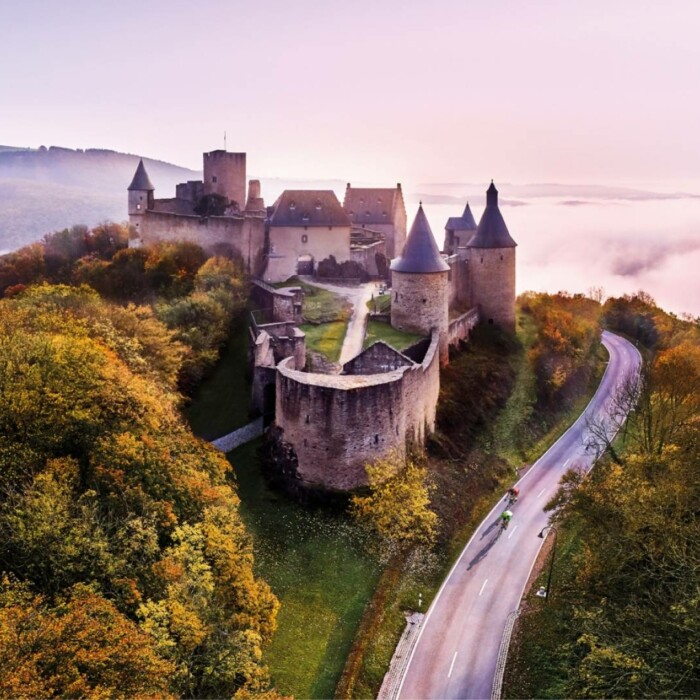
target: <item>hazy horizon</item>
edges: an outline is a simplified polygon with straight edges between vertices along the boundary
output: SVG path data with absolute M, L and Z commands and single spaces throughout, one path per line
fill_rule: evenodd
M 652 4 L 624 0 L 584 3 L 466 3 L 461 0 L 443 0 L 435 4 L 406 0 L 341 4 L 316 0 L 243 2 L 214 0 L 196 6 L 177 0 L 111 4 L 72 0 L 59 4 L 43 0 L 1 6 L 0 23 L 5 29 L 0 55 L 6 68 L 0 76 L 0 89 L 12 105 L 0 115 L 0 141 L 36 147 L 42 143 L 84 148 L 97 144 L 120 151 L 140 153 L 197 169 L 202 152 L 222 147 L 226 130 L 228 149 L 248 151 L 251 171 L 283 177 L 420 182 L 582 182 L 607 184 L 682 183 L 697 189 L 700 182 L 700 144 L 692 136 L 700 120 L 700 100 L 695 89 L 700 46 L 696 39 L 700 5 L 689 0 Z
M 519 244 L 519 287 L 581 290 L 602 285 L 612 293 L 643 288 L 672 310 L 700 314 L 700 284 L 691 271 L 699 266 L 700 201 L 694 198 L 603 197 L 592 190 L 549 200 L 552 194 L 532 194 L 536 185 L 628 187 L 664 194 L 700 195 L 700 96 L 695 88 L 700 61 L 700 3 L 676 0 L 660 4 L 621 0 L 593 0 L 587 3 L 481 3 L 447 0 L 431 4 L 416 0 L 357 1 L 353 3 L 213 0 L 194 6 L 181 0 L 124 1 L 118 4 L 71 1 L 31 0 L 0 5 L 0 23 L 5 30 L 0 49 L 0 88 L 7 105 L 0 113 L 0 142 L 11 146 L 99 148 L 138 154 L 199 170 L 202 152 L 224 147 L 248 153 L 248 174 L 264 177 L 263 195 L 270 204 L 284 181 L 331 182 L 341 196 L 345 185 L 404 185 L 410 222 L 420 197 L 439 242 L 446 217 L 460 214 L 467 197 L 479 218 L 485 188 L 493 178 L 501 192 L 506 220 Z M 169 196 L 155 181 L 157 196 Z

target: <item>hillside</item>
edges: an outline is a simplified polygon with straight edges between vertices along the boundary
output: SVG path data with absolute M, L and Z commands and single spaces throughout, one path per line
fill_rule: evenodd
M 101 149 L 74 150 L 56 147 L 33 149 L 21 149 L 0 145 L 0 253 L 4 253 L 41 238 L 47 233 L 80 223 L 91 226 L 105 220 L 122 221 L 126 219 L 126 191 L 140 156 Z M 202 177 L 200 173 L 161 161 L 143 158 L 148 170 L 162 197 L 172 192 L 178 182 Z

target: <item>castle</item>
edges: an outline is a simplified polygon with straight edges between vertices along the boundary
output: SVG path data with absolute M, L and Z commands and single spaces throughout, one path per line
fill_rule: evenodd
M 498 193 L 493 181 L 486 192 L 486 208 L 477 226 L 468 203 L 462 216 L 448 219 L 444 251 L 440 253 L 421 203 L 407 237 L 405 233 L 406 216 L 401 188 L 355 190 L 348 184 L 343 206 L 331 191 L 286 190 L 269 211 L 264 209 L 258 181 L 250 181 L 245 203 L 245 154 L 205 153 L 204 181 L 180 184 L 175 200 L 155 200 L 149 178 L 141 162 L 129 188 L 129 213 L 138 241 L 187 238 L 198 242 L 213 253 L 240 254 L 254 278 L 254 291 L 272 311 L 273 322 L 251 325 L 254 403 L 261 412 L 274 417 L 267 433 L 267 475 L 296 495 L 348 493 L 368 484 L 364 465 L 392 453 L 405 457 L 408 443 L 422 444 L 435 427 L 441 368 L 449 362 L 449 350 L 468 340 L 470 332 L 479 321 L 515 331 L 515 245 L 498 206 Z M 340 367 L 309 368 L 304 335 L 297 325 L 302 319 L 303 294 L 298 287 L 276 289 L 264 281 L 282 281 L 294 274 L 314 274 L 317 260 L 352 260 L 353 238 L 364 236 L 378 266 L 383 255 L 390 259 L 391 295 L 390 323 L 394 328 L 424 337 L 402 352 L 379 340 Z M 207 217 L 193 212 L 207 194 L 218 194 L 225 210 Z
M 332 190 L 285 190 L 269 210 L 265 207 L 258 180 L 251 180 L 246 184 L 246 154 L 218 150 L 203 154 L 203 180 L 178 184 L 175 198 L 155 199 L 155 189 L 141 160 L 128 190 L 128 214 L 134 233 L 129 246 L 161 240 L 192 240 L 212 254 L 240 257 L 251 275 L 273 283 L 284 281 L 297 274 L 316 274 L 319 262 L 332 260 L 335 264 L 354 263 L 353 269 L 370 276 L 385 276 L 388 261 L 402 247 L 406 232 L 406 212 L 400 183 L 396 188 L 353 188 L 349 182 L 342 205 Z

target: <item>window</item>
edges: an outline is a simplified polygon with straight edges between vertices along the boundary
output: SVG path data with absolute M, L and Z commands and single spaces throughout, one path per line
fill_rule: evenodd
M 377 434 L 375 434 L 374 439 L 374 444 L 378 444 L 379 440 L 379 435 Z
M 395 300 L 393 301 L 398 302 L 399 298 L 398 292 L 396 292 L 395 295 Z
M 308 241 L 308 235 L 306 234 L 302 234 L 301 239 L 302 244 L 306 244 Z
M 503 255 L 502 256 L 501 254 L 500 259 L 502 262 L 504 258 L 503 259 Z
M 212 181 L 213 183 L 217 183 L 217 176 L 212 176 Z
M 141 204 L 137 204 L 136 207 L 137 210 L 140 210 L 141 208 Z
M 481 262 L 482 264 L 483 262 L 483 258 L 482 256 L 480 260 Z

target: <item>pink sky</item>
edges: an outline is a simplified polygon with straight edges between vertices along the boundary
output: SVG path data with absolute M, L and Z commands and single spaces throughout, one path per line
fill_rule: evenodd
M 21 146 L 103 147 L 143 154 L 197 168 L 203 151 L 221 147 L 223 130 L 228 132 L 228 149 L 248 151 L 250 172 L 269 176 L 330 177 L 366 182 L 535 181 L 622 183 L 661 182 L 685 188 L 700 185 L 700 90 L 699 3 L 626 1 L 548 2 L 445 0 L 441 2 L 336 0 L 233 1 L 121 0 L 117 3 L 29 0 L 1 4 L 0 143 Z

